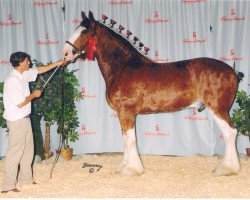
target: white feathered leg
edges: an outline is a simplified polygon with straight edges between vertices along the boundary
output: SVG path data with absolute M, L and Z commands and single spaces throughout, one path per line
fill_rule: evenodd
M 137 147 L 136 143 L 135 130 L 133 127 L 132 129 L 129 129 L 124 135 L 123 133 L 124 152 L 123 160 L 118 169 L 119 174 L 127 176 L 133 176 L 142 174 L 144 171 L 142 163 L 138 153 Z
M 224 159 L 222 161 L 217 167 L 214 172 L 218 176 L 229 175 L 233 175 L 238 173 L 240 169 L 240 165 L 236 148 L 236 142 L 235 144 L 237 134 L 237 130 L 234 128 L 230 127 L 228 123 L 220 118 L 213 114 L 214 118 L 223 134 L 225 141 L 226 144 L 225 151 Z
M 122 134 L 123 140 L 124 152 L 123 156 L 122 161 L 118 166 L 117 170 L 115 171 L 118 173 L 120 173 L 121 169 L 127 164 L 128 156 L 128 151 L 127 146 L 125 140 L 126 142 L 125 134 L 124 133 Z

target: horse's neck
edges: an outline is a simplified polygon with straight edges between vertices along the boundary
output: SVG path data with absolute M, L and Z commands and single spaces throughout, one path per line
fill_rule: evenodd
M 120 45 L 118 40 L 107 34 L 106 30 L 97 30 L 98 37 L 97 56 L 97 61 L 103 76 L 107 85 L 115 76 L 119 76 L 119 73 L 126 68 L 126 65 L 122 65 L 121 62 L 129 51 L 125 47 Z

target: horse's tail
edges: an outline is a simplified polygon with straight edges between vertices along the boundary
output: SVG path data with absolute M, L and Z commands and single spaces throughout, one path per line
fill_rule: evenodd
M 242 80 L 244 76 L 245 75 L 241 72 L 235 71 L 235 72 L 237 75 L 238 82 L 242 81 Z
M 238 82 L 242 81 L 242 80 L 244 76 L 245 75 L 241 72 L 236 71 L 235 69 L 236 67 L 235 68 L 235 63 L 234 61 L 233 67 L 232 67 L 237 76 L 237 78 Z

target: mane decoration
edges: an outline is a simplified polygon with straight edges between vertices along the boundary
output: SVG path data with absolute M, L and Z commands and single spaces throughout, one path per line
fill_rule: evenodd
M 116 20 L 110 19 L 110 24 L 107 24 L 106 21 L 109 18 L 105 15 L 102 15 L 102 20 L 98 21 L 106 27 L 110 29 L 118 34 L 126 40 L 130 42 L 133 47 L 134 45 L 134 47 L 137 51 L 145 56 L 151 60 L 152 59 L 147 56 L 150 49 L 150 48 L 147 47 L 141 42 L 139 40 L 135 35 L 133 38 L 133 40 L 130 40 L 132 34 L 133 33 L 128 30 L 127 29 L 126 34 L 124 34 L 121 32 L 125 29 L 123 25 L 119 25 L 118 28 L 119 29 L 114 29 L 114 25 L 118 22 L 114 21 Z M 144 49 L 144 51 L 141 50 Z M 137 45 L 138 43 L 138 47 Z

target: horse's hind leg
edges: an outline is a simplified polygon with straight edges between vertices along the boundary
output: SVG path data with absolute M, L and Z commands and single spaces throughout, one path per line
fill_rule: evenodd
M 236 141 L 237 131 L 234 127 L 232 123 L 228 114 L 229 113 L 221 114 L 215 114 L 212 110 L 212 116 L 213 114 L 215 120 L 223 134 L 224 139 L 226 144 L 225 151 L 224 159 L 222 161 L 217 167 L 214 171 L 217 176 L 229 175 L 233 175 L 238 173 L 240 169 L 240 166 L 238 156 L 236 149 L 236 145 L 235 143 Z
M 123 137 L 124 151 L 123 159 L 117 170 L 117 173 L 127 176 L 133 176 L 142 174 L 144 171 L 143 166 L 138 153 L 136 141 L 135 128 L 135 120 L 134 116 L 128 115 L 126 115 L 126 119 L 120 115 L 119 116 L 119 117 L 123 133 Z

